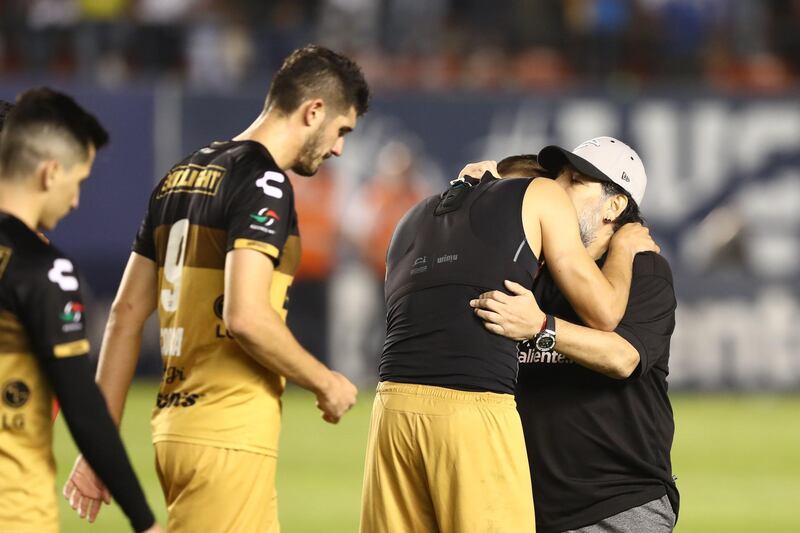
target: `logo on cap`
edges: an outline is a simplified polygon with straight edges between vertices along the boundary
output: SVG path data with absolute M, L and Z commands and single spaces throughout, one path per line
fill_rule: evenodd
M 621 179 L 626 182 L 630 182 L 630 180 L 626 172 L 623 171 L 622 176 L 621 174 Z

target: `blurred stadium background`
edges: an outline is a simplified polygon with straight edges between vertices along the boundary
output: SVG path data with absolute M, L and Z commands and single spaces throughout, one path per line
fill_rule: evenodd
M 310 394 L 292 389 L 288 392 L 279 483 L 283 531 L 350 532 L 356 528 L 363 453 L 382 330 L 383 253 L 394 223 L 415 200 L 440 189 L 468 161 L 534 152 L 550 142 L 570 147 L 596 135 L 617 135 L 640 151 L 650 179 L 643 211 L 674 272 L 679 304 L 670 373 L 677 427 L 673 461 L 683 499 L 678 531 L 800 532 L 800 327 L 800 4 L 798 0 L 151 0 L 0 0 L 0 97 L 9 100 L 28 87 L 45 84 L 68 91 L 99 116 L 112 133 L 112 146 L 100 154 L 93 179 L 85 185 L 80 209 L 50 235 L 83 268 L 94 344 L 98 347 L 106 313 L 152 186 L 174 161 L 210 140 L 230 138 L 259 112 L 272 73 L 289 50 L 314 41 L 351 54 L 362 65 L 374 91 L 372 109 L 347 140 L 344 157 L 326 164 L 316 179 L 295 178 L 304 253 L 290 308 L 290 326 L 309 349 L 362 384 L 362 402 L 338 428 L 319 422 Z M 149 329 L 124 427 L 125 438 L 154 503 L 163 515 L 163 502 L 153 470 L 147 420 L 159 369 L 157 328 Z M 60 422 L 56 448 L 62 477 L 74 455 Z M 115 509 L 105 511 L 94 531 L 125 531 L 124 521 Z M 91 530 L 64 511 L 64 532 Z

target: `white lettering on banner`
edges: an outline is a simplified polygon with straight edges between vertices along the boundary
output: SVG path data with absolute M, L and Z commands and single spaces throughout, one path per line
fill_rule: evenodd
M 751 389 L 772 388 L 792 388 L 800 385 L 800 329 L 796 324 L 800 311 L 800 299 L 778 286 L 762 289 L 755 300 L 730 298 L 715 300 L 708 299 L 694 303 L 681 302 L 676 313 L 676 330 L 672 337 L 669 381 L 672 386 L 681 387 L 689 386 L 705 388 L 736 387 Z
M 571 150 L 588 139 L 592 139 L 596 137 L 610 135 L 620 130 L 620 116 L 617 108 L 602 100 L 592 99 L 577 99 L 568 101 L 565 105 L 561 106 L 555 118 L 555 129 L 560 139 L 560 145 Z
M 160 333 L 161 354 L 165 357 L 179 357 L 181 353 L 184 328 L 180 327 L 173 327 L 171 328 L 161 328 Z

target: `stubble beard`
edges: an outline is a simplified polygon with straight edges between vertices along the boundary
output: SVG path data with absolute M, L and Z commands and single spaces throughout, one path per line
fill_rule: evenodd
M 600 225 L 600 213 L 598 209 L 586 208 L 580 212 L 578 219 L 580 237 L 584 247 L 588 248 L 596 239 L 597 231 Z
M 300 155 L 297 161 L 291 168 L 292 171 L 301 176 L 309 177 L 316 174 L 323 160 L 325 159 L 323 151 L 320 147 L 322 135 L 322 126 L 317 131 L 308 138 L 300 150 Z

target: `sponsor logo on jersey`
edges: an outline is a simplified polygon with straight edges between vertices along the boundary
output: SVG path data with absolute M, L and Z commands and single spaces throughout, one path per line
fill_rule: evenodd
M 223 320 L 224 302 L 224 295 L 219 295 L 215 300 L 213 306 L 214 314 L 219 320 Z
M 200 194 L 215 196 L 219 190 L 220 184 L 226 172 L 224 167 L 216 165 L 209 165 L 205 166 L 194 164 L 176 166 L 171 170 L 163 182 L 156 197 L 158 199 L 170 194 L 177 193 Z
M 184 328 L 180 327 L 174 327 L 170 328 L 160 328 L 160 340 L 162 357 L 179 357 L 181 354 Z
M 275 222 L 280 220 L 280 216 L 273 210 L 268 208 L 261 208 L 257 214 L 250 214 L 250 218 L 256 222 L 263 225 L 268 227 L 274 224 Z
M 157 396 L 156 405 L 159 409 L 175 407 L 190 407 L 196 404 L 197 400 L 204 395 L 202 394 L 196 393 L 180 392 L 163 393 L 159 392 Z
M 428 271 L 428 264 L 427 266 L 428 261 L 427 256 L 422 256 L 416 258 L 413 264 L 413 267 L 410 272 L 411 275 L 414 275 Z
M 254 230 L 263 232 L 272 235 L 276 233 L 275 230 L 270 228 L 276 221 L 280 219 L 279 215 L 273 210 L 268 208 L 262 208 L 255 214 L 249 214 L 250 218 L 258 224 L 252 224 L 248 227 Z
M 186 380 L 185 371 L 183 367 L 174 367 L 165 365 L 163 369 L 162 378 L 162 382 L 167 384 L 171 384 L 177 382 L 182 382 Z
M 275 185 L 270 184 L 271 181 L 279 184 L 284 183 L 286 178 L 285 175 L 279 172 L 271 171 L 266 171 L 262 177 L 255 181 L 255 185 L 261 189 L 265 195 L 278 199 L 283 198 L 283 190 Z
M 4 404 L 13 408 L 20 408 L 26 404 L 30 396 L 30 389 L 24 381 L 18 380 L 14 380 L 5 383 L 2 390 L 2 396 Z
M 456 262 L 458 259 L 458 254 L 448 254 L 438 257 L 437 256 L 436 263 L 438 264 Z
M 223 315 L 224 305 L 224 295 L 221 295 L 214 300 L 213 309 L 215 315 L 219 320 L 215 327 L 215 337 L 218 339 L 234 339 L 233 335 L 228 331 L 224 323 Z
M 73 301 L 69 301 L 65 306 L 63 312 L 58 316 L 63 323 L 62 326 L 62 331 L 66 333 L 69 332 L 79 331 L 83 329 L 83 325 L 81 320 L 84 309 L 83 303 Z
M 60 258 L 55 260 L 52 267 L 48 272 L 48 279 L 59 286 L 62 291 L 76 291 L 79 287 L 79 283 L 77 277 L 68 274 L 74 273 L 74 268 L 72 262 L 69 260 L 64 258 Z
M 555 350 L 545 351 L 541 351 L 532 346 L 527 343 L 520 343 L 518 346 L 518 359 L 520 364 L 575 364 L 572 360 Z
M 5 431 L 23 431 L 25 428 L 25 415 L 22 413 L 3 413 L 0 417 L 0 430 Z

